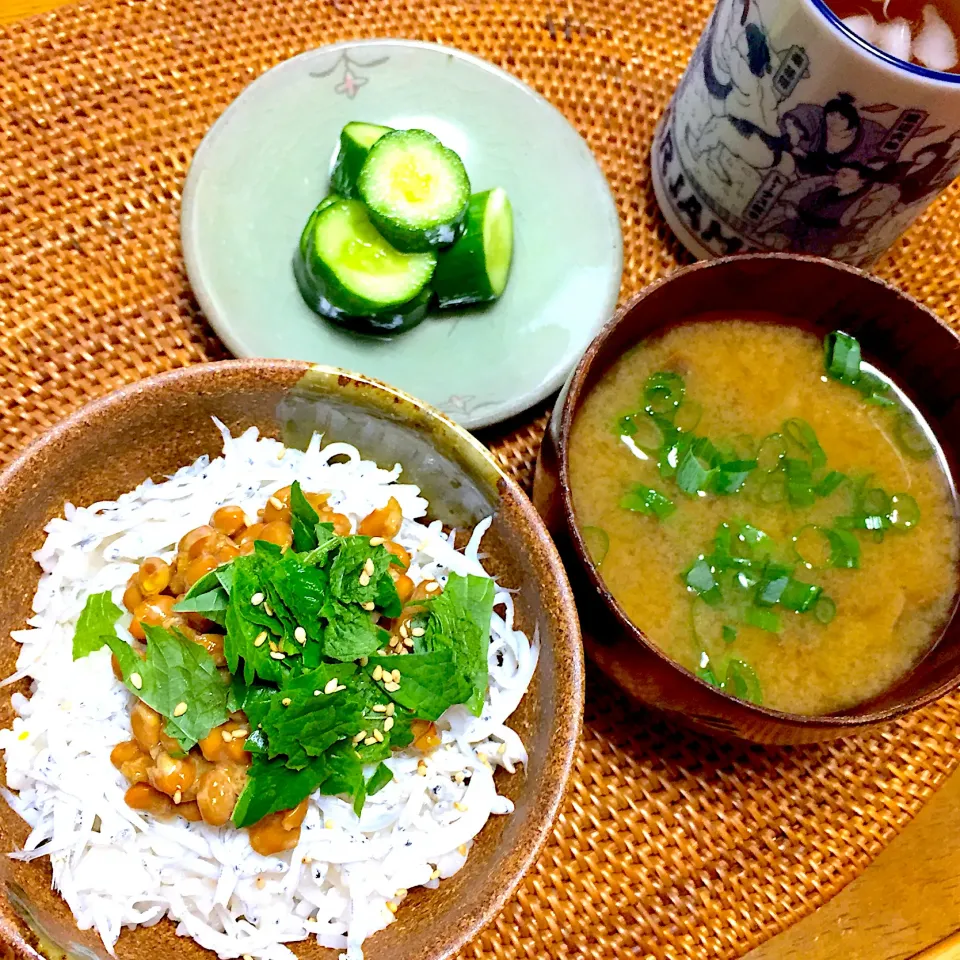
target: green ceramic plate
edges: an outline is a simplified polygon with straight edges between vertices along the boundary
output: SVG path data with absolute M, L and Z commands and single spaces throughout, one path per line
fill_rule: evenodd
M 189 280 L 209 321 L 235 355 L 301 359 L 355 370 L 389 382 L 429 402 L 469 428 L 485 426 L 521 412 L 556 390 L 617 302 L 622 268 L 622 243 L 617 211 L 605 179 L 584 141 L 556 109 L 513 76 L 459 50 L 409 41 L 377 40 L 328 45 L 282 63 L 252 83 L 215 123 L 194 155 L 183 195 L 181 234 Z M 291 270 L 292 255 L 307 215 L 325 194 L 341 127 L 353 120 L 430 130 L 461 155 L 475 191 L 502 185 L 510 195 L 515 217 L 515 247 L 512 274 L 504 296 L 490 307 L 441 313 L 395 339 L 363 339 L 338 330 L 312 313 L 300 299 Z

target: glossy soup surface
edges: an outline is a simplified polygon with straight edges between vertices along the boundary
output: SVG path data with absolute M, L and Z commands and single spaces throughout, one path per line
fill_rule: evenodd
M 933 643 L 951 610 L 957 585 L 958 531 L 950 485 L 937 456 L 918 459 L 904 453 L 895 438 L 901 408 L 869 404 L 856 389 L 825 376 L 822 342 L 810 333 L 754 318 L 683 324 L 621 356 L 587 396 L 573 425 L 569 458 L 572 494 L 580 529 L 591 528 L 588 540 L 609 588 L 631 619 L 669 656 L 711 682 L 723 682 L 732 661 L 746 665 L 753 698 L 774 709 L 803 714 L 831 713 L 875 696 L 899 679 Z M 673 371 L 685 379 L 685 400 L 702 406 L 702 415 L 692 432 L 730 450 L 781 431 L 785 421 L 799 417 L 811 426 L 828 461 L 813 477 L 837 470 L 850 478 L 809 506 L 796 506 L 763 490 L 767 475 L 754 469 L 740 491 L 730 494 L 685 494 L 673 479 L 661 477 L 656 452 L 646 459 L 622 439 L 618 417 L 642 409 L 645 382 L 657 371 Z M 727 522 L 735 532 L 743 521 L 769 535 L 761 562 L 782 562 L 796 579 L 820 588 L 836 607 L 832 620 L 818 607 L 799 614 L 776 604 L 763 608 L 778 619 L 778 633 L 745 623 L 747 606 L 757 608 L 755 589 L 722 588 L 722 602 L 711 605 L 686 583 L 685 576 L 700 555 L 710 558 L 719 523 Z M 880 488 L 888 494 L 909 493 L 919 508 L 920 520 L 906 532 L 887 530 L 882 537 L 870 530 L 853 529 L 859 545 L 858 568 L 831 566 L 824 539 L 807 525 L 838 529 L 839 518 L 856 514 L 856 482 L 869 477 L 858 489 Z M 664 520 L 621 507 L 623 496 L 639 484 L 659 491 L 676 506 Z M 791 538 L 806 526 L 800 542 L 806 563 L 798 558 Z M 725 688 L 743 697 L 743 682 Z M 756 547 L 745 547 L 745 554 L 756 557 Z

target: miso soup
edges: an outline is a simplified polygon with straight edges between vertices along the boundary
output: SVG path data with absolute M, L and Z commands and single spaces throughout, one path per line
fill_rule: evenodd
M 952 486 L 935 441 L 904 394 L 861 358 L 858 341 L 838 331 L 824 342 L 809 332 L 752 315 L 743 319 L 709 318 L 679 325 L 622 355 L 587 395 L 573 425 L 569 454 L 570 481 L 577 522 L 606 583 L 631 620 L 671 658 L 710 683 L 734 695 L 786 712 L 805 714 L 833 713 L 878 695 L 904 675 L 933 644 L 951 613 L 957 588 L 958 524 Z

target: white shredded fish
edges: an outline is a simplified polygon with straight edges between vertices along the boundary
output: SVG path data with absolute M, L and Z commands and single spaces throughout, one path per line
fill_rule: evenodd
M 27 628 L 11 634 L 21 646 L 16 672 L 3 683 L 31 677 L 31 697 L 13 694 L 16 716 L 11 729 L 0 731 L 0 748 L 5 751 L 8 790 L 2 796 L 32 829 L 17 859 L 50 858 L 54 885 L 69 905 L 81 929 L 95 929 L 111 953 L 123 927 L 154 924 L 166 915 L 178 923 L 177 931 L 224 958 L 247 956 L 269 960 L 295 960 L 285 943 L 313 937 L 348 960 L 362 960 L 363 939 L 393 922 L 393 910 L 413 886 L 434 887 L 464 866 L 472 841 L 491 815 L 512 813 L 512 802 L 497 793 L 492 770 L 499 765 L 512 773 L 527 757 L 521 738 L 505 724 L 527 689 L 536 667 L 540 645 L 515 627 L 511 593 L 497 586 L 489 652 L 490 687 L 479 719 L 462 707 L 451 707 L 438 722 L 443 745 L 426 759 L 426 777 L 418 773 L 419 752 L 399 751 L 386 761 L 395 778 L 355 816 L 351 803 L 337 797 L 312 796 L 296 849 L 267 858 L 252 851 L 246 831 L 175 819 L 164 822 L 125 806 L 127 782 L 108 760 L 112 747 L 130 737 L 130 693 L 113 677 L 108 649 L 73 662 L 71 652 L 75 624 L 88 595 L 109 589 L 119 606 L 126 582 L 147 555 L 173 559 L 178 540 L 224 504 L 240 504 L 251 522 L 269 495 L 298 479 L 307 491 L 331 491 L 330 505 L 354 523 L 395 496 L 405 517 L 396 540 L 412 554 L 410 578 L 444 580 L 449 572 L 486 576 L 478 549 L 491 519 L 479 523 L 462 553 L 439 522 L 424 523 L 428 505 L 416 486 L 399 482 L 401 466 L 383 470 L 348 443 L 323 444 L 317 435 L 303 453 L 259 436 L 255 427 L 235 438 L 218 422 L 225 442 L 221 458 L 202 457 L 162 483 L 147 481 L 117 500 L 80 508 L 66 503 L 63 516 L 48 523 L 46 542 L 34 555 L 43 571 Z

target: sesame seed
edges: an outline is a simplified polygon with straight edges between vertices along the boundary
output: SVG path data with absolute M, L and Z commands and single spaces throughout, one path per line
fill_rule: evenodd
M 340 684 L 335 688 L 333 692 L 335 693 L 340 692 L 346 689 L 345 685 Z
M 392 902 L 388 901 L 386 904 L 387 908 L 389 909 L 391 913 L 396 914 L 398 908 L 397 905 Z
M 223 742 L 227 743 L 233 741 L 233 736 L 230 731 L 225 730 L 220 733 Z
M 179 804 L 182 799 L 182 791 L 178 788 L 175 792 L 172 798 L 175 804 Z
M 458 848 L 458 852 L 463 856 L 466 856 L 467 852 L 467 848 L 465 844 L 461 844 Z
M 328 695 L 333 693 L 337 689 L 338 685 L 338 680 L 334 677 L 329 680 L 325 686 L 323 692 Z
M 380 656 L 386 656 L 387 654 L 387 650 L 381 647 L 377 651 L 377 655 Z
M 383 669 L 381 665 L 377 664 L 374 668 L 372 675 L 373 681 L 379 681 L 384 673 Z
M 370 612 L 374 610 L 376 605 L 374 601 L 368 601 L 360 604 L 363 610 Z
M 488 762 L 486 753 L 481 751 L 477 751 L 477 759 L 483 764 L 487 766 Z
M 273 616 L 274 612 L 272 608 L 266 601 L 263 605 L 264 612 L 269 616 Z
M 432 582 L 427 583 L 424 588 L 427 593 L 432 593 L 438 591 L 440 588 L 440 584 L 435 581 L 430 581 Z
M 251 596 L 250 601 L 253 606 L 258 606 L 262 604 L 265 598 L 263 592 L 257 592 Z
M 266 883 L 265 877 L 260 876 L 256 879 L 255 883 L 258 889 L 263 889 Z
M 399 683 L 401 679 L 401 674 L 398 668 L 392 671 L 392 679 L 394 683 Z
M 269 644 L 269 649 L 274 652 L 278 650 L 279 648 L 276 642 L 270 639 Z
M 400 637 L 404 637 L 408 636 L 408 630 L 406 622 L 405 622 L 400 625 L 399 630 Z
M 395 721 L 393 717 L 387 717 L 384 722 L 383 729 L 388 732 L 391 730 L 394 725 Z
M 375 567 L 374 563 L 372 559 L 368 557 L 364 563 L 363 570 L 368 576 L 372 577 L 375 571 Z
M 298 643 L 302 645 L 306 643 L 307 635 L 304 627 L 298 626 L 294 632 L 294 636 Z
M 268 635 L 266 631 L 262 631 L 262 632 L 258 634 L 254 641 L 254 647 L 261 647 L 266 640 Z
M 360 742 L 366 738 L 367 734 L 367 730 L 361 730 L 352 738 L 352 742 L 356 744 Z
M 374 736 L 370 736 L 363 741 L 365 746 L 369 746 L 373 745 L 377 742 Z
M 389 640 L 389 645 L 390 649 L 395 650 L 398 645 L 402 642 L 399 637 L 394 636 Z
M 406 896 L 408 892 L 406 888 L 399 888 L 395 893 L 395 898 L 400 899 Z
M 247 736 L 249 732 L 247 728 L 243 727 L 238 727 L 233 730 L 233 739 L 243 738 Z
M 138 673 L 132 673 L 129 678 L 132 685 L 138 690 L 142 689 L 143 683 L 142 676 Z
M 410 632 L 413 637 L 421 637 L 425 635 L 425 629 L 421 627 L 413 627 Z
M 403 646 L 411 650 L 414 646 L 414 641 L 412 637 L 408 637 L 403 640 Z
M 431 874 L 430 879 L 435 880 L 440 878 L 441 874 L 439 870 L 435 868 Z
M 381 730 L 376 727 L 373 732 L 374 739 L 379 743 L 384 742 L 384 738 L 383 734 Z
M 176 705 L 173 711 L 173 716 L 177 718 L 185 714 L 188 708 L 186 702 L 181 702 Z
M 284 505 L 280 499 L 275 496 L 271 496 L 267 502 L 276 509 L 283 509 Z
M 425 777 L 428 773 L 426 764 L 422 761 L 420 761 L 417 767 L 417 771 L 419 775 Z
M 304 856 L 301 861 L 304 865 L 308 865 L 312 863 L 313 862 L 313 858 L 309 856 Z
M 360 586 L 365 587 L 369 585 L 371 577 L 365 572 L 360 575 L 358 581 Z
M 328 829 L 334 829 L 335 827 L 335 822 L 332 820 L 326 820 L 325 823 L 325 828 Z
M 506 751 L 507 746 L 506 743 L 501 743 L 497 748 L 497 754 L 502 756 Z
M 369 662 L 369 658 L 366 656 L 362 656 L 359 661 L 361 667 L 367 666 Z
M 465 812 L 468 810 L 468 806 L 459 801 L 455 801 L 453 805 L 456 810 L 461 812 Z
M 286 654 L 280 651 L 273 651 L 269 654 L 271 658 L 278 661 L 286 659 Z
M 400 684 L 395 682 L 388 682 L 384 684 L 384 689 L 389 692 L 395 692 L 400 689 Z
M 284 707 L 289 706 L 292 702 L 291 698 L 287 697 L 284 697 L 281 702 Z
M 316 689 L 313 693 L 314 696 L 319 696 L 322 694 L 322 690 Z
M 374 712 L 385 713 L 387 709 L 386 705 L 380 704 L 375 704 L 372 708 Z
M 459 771 L 454 774 L 454 780 L 459 784 L 463 784 L 465 777 L 462 771 Z
M 387 703 L 386 712 L 388 716 L 393 716 L 395 712 L 395 704 L 392 702 L 388 704 Z
M 384 537 L 372 537 L 369 542 L 370 546 L 374 546 L 374 547 L 382 545 L 384 542 Z

